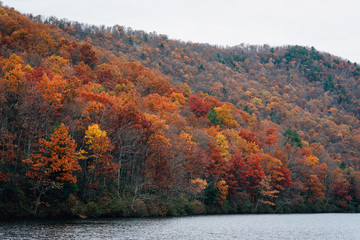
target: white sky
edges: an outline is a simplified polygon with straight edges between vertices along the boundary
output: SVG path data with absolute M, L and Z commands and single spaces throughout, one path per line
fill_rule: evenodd
M 21 12 L 26 13 L 40 14 L 46 16 L 53 16 L 90 24 L 111 26 L 117 24 L 148 32 L 155 31 L 160 34 L 167 34 L 169 38 L 187 41 L 233 46 L 241 43 L 252 44 L 268 44 L 272 46 L 295 44 L 306 46 L 313 46 L 320 51 L 324 51 L 360 64 L 360 0 L 354 0 L 56 0 L 2 0 L 3 4 L 12 7 Z

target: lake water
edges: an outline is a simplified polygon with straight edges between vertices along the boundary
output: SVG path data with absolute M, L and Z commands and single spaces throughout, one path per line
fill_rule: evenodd
M 77 220 L 61 220 L 47 221 L 43 220 L 0 222 L 0 239 L 78 239 L 134 239 L 138 240 L 143 239 L 179 239 L 183 240 L 214 239 L 274 239 L 278 240 L 285 239 L 304 239 L 308 240 L 313 239 L 355 239 L 360 240 L 360 214 L 290 214 L 288 215 L 228 215 L 181 217 L 171 218 L 117 219 Z

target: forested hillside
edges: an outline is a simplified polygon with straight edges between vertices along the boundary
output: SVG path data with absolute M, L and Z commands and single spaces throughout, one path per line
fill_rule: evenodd
M 183 42 L 170 39 L 166 36 L 120 27 L 96 27 L 69 21 L 22 14 L 11 8 L 0 6 L 0 205 L 1 217 L 33 217 L 164 216 L 211 213 L 360 212 L 360 104 L 359 100 L 360 66 L 312 48 L 297 46 L 272 47 L 240 45 L 233 48 Z

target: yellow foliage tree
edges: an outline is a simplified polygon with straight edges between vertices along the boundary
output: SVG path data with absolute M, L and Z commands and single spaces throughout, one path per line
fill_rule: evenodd
M 218 202 L 222 207 L 225 199 L 226 200 L 228 192 L 228 186 L 225 180 L 221 179 L 221 180 L 215 183 L 214 185 L 217 190 L 218 190 L 217 199 Z
M 215 138 L 216 143 L 220 151 L 220 153 L 224 160 L 228 161 L 229 159 L 229 154 L 228 150 L 229 146 L 228 142 L 225 136 L 221 134 L 217 134 Z
M 97 177 L 103 177 L 105 187 L 105 178 L 116 178 L 116 173 L 120 170 L 121 165 L 113 162 L 109 151 L 111 151 L 113 147 L 108 136 L 106 132 L 101 130 L 98 124 L 90 125 L 85 133 L 86 146 L 87 146 L 86 150 L 81 149 L 78 155 L 79 160 L 83 160 L 85 164 L 84 174 L 85 174 L 86 183 L 92 186 L 98 186 Z M 83 196 L 85 196 L 87 186 L 83 186 Z
M 318 164 L 319 163 L 319 159 L 315 156 L 311 154 L 311 155 L 305 157 L 306 163 L 310 165 L 310 166 L 314 166 Z
M 194 149 L 197 145 L 197 143 L 192 140 L 192 136 L 190 134 L 186 133 L 182 133 L 180 136 L 181 138 L 185 140 L 186 144 L 186 146 L 190 149 Z
M 217 115 L 220 119 L 223 124 L 228 127 L 233 128 L 238 127 L 238 125 L 236 121 L 233 118 L 232 114 L 230 113 L 230 109 L 224 104 L 220 107 L 215 107 L 214 110 L 216 111 Z
M 195 193 L 199 193 L 206 189 L 207 183 L 207 181 L 203 179 L 197 178 L 198 179 L 192 179 L 191 181 L 192 187 L 191 191 Z
M 93 124 L 88 127 L 88 128 L 85 134 L 86 144 L 88 145 L 88 149 L 92 151 L 92 153 L 87 157 L 94 157 L 92 158 L 98 159 L 102 157 L 104 153 L 111 150 L 112 148 L 110 141 L 110 140 L 107 136 L 106 131 L 103 131 L 100 129 L 98 124 Z
M 172 102 L 177 106 L 181 106 L 185 105 L 186 101 L 186 99 L 182 93 L 172 92 L 174 93 L 171 93 L 169 97 L 171 101 Z
M 23 92 L 24 88 L 25 79 L 25 75 L 22 69 L 23 64 L 22 66 L 23 61 L 22 58 L 14 54 L 9 57 L 9 59 L 5 59 L 1 64 L 3 65 L 1 69 L 5 72 L 0 82 L 0 91 L 11 95 L 19 95 Z

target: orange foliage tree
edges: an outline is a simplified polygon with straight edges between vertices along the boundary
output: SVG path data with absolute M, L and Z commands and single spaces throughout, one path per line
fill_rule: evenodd
M 76 145 L 74 140 L 72 140 L 65 125 L 61 124 L 59 128 L 55 130 L 51 136 L 49 141 L 42 139 L 39 140 L 39 154 L 32 154 L 30 158 L 24 160 L 23 162 L 29 164 L 29 168 L 26 173 L 26 176 L 32 180 L 33 185 L 37 199 L 35 210 L 37 213 L 37 209 L 40 204 L 41 197 L 48 191 L 55 188 L 61 188 L 64 183 L 76 183 L 78 179 L 72 174 L 76 171 L 80 170 L 80 166 L 78 163 L 76 155 Z

